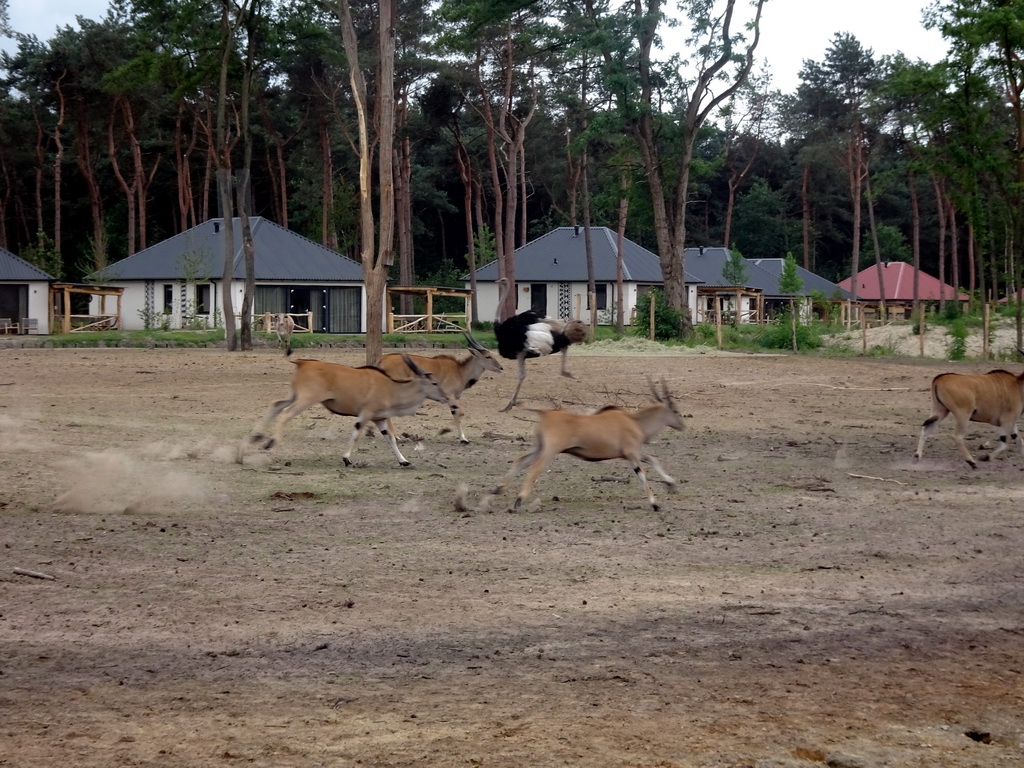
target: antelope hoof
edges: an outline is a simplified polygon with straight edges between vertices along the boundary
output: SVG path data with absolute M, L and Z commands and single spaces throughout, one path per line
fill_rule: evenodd
M 258 433 L 251 436 L 250 442 L 255 444 L 264 439 L 265 436 L 261 433 Z
M 575 380 L 576 377 L 573 374 L 569 372 L 562 372 L 561 376 L 571 379 Z
M 342 458 L 345 466 L 347 467 L 351 467 L 352 463 L 348 456 Z
M 652 502 L 652 510 L 656 512 L 660 511 L 660 507 L 658 503 L 654 502 Z
M 984 454 L 980 457 L 981 461 L 982 461 L 986 462 L 990 460 L 991 460 L 991 454 Z
M 921 458 L 920 455 L 915 453 L 913 456 L 912 463 L 917 464 Z
M 523 499 L 521 497 L 517 497 L 513 505 L 510 510 L 512 512 L 519 512 L 522 504 Z
M 262 449 L 265 450 L 269 450 L 275 445 L 275 441 L 272 437 L 263 444 Z
M 968 464 L 970 465 L 972 469 L 977 469 L 977 465 L 976 461 L 972 460 L 968 460 Z
M 459 441 L 460 441 L 460 443 L 464 445 L 467 445 L 471 442 L 467 439 L 469 438 L 461 437 Z
M 516 404 L 512 402 L 511 402 L 501 409 L 500 408 L 500 412 L 506 412 L 512 409 L 512 407 Z
M 411 462 L 407 460 L 405 461 L 401 461 L 400 464 L 401 467 L 407 467 L 411 466 Z

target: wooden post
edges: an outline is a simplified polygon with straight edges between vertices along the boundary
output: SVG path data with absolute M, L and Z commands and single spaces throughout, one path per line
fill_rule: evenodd
M 862 354 L 866 356 L 867 350 L 867 323 L 865 318 L 862 312 L 861 320 L 862 342 Z
M 925 305 L 922 303 L 919 304 L 919 357 L 925 357 L 925 331 L 926 327 L 925 318 Z
M 427 316 L 426 329 L 428 333 L 433 331 L 433 293 L 429 288 L 426 293 L 426 310 Z
M 714 297 L 714 305 L 716 328 L 717 342 L 717 346 L 720 351 L 723 347 L 723 340 L 721 306 L 721 300 L 720 296 L 717 292 Z
M 580 320 L 581 316 L 581 295 L 576 293 L 575 298 L 575 306 L 576 304 L 574 320 Z
M 989 358 L 989 341 L 990 319 L 990 306 L 987 300 L 985 301 L 982 308 L 983 312 L 983 330 L 982 353 L 983 360 L 987 361 Z
M 655 301 L 656 297 L 652 289 L 650 293 L 651 299 L 649 313 L 649 339 L 653 341 L 655 338 Z
M 70 292 L 69 287 L 65 286 L 63 293 L 64 308 L 63 333 L 71 333 L 71 321 L 70 298 Z

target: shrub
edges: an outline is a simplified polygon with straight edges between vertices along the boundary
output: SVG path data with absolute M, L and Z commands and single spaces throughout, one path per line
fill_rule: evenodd
M 655 301 L 655 339 L 660 340 L 670 340 L 679 338 L 682 325 L 682 311 L 670 307 L 662 291 L 653 289 L 639 297 L 636 306 L 636 324 L 633 331 L 634 335 L 648 337 L 650 331 L 649 322 L 651 301 Z
M 959 317 L 950 324 L 948 331 L 951 338 L 948 354 L 948 359 L 955 361 L 964 360 L 966 356 L 968 328 L 962 317 Z

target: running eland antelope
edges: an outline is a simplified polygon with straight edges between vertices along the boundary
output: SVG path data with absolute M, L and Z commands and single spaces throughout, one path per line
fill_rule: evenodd
M 1024 443 L 1020 442 L 1016 424 L 1024 411 L 1024 373 L 1018 376 L 1004 370 L 994 370 L 985 374 L 967 374 L 947 373 L 936 376 L 931 383 L 932 413 L 923 424 L 918 445 L 914 457 L 915 464 L 921 457 L 926 438 L 932 434 L 939 423 L 949 414 L 953 414 L 955 421 L 954 438 L 962 455 L 972 468 L 978 467 L 967 446 L 964 437 L 969 422 L 987 423 L 999 427 L 1000 441 L 994 451 L 981 457 L 983 461 L 996 457 L 1007 448 L 1008 442 L 1017 442 L 1024 457 Z
M 260 430 L 250 438 L 252 443 L 263 442 L 262 449 L 270 449 L 280 441 L 282 429 L 287 422 L 318 402 L 333 413 L 357 417 L 348 447 L 342 457 L 346 466 L 351 466 L 350 457 L 356 443 L 370 424 L 375 425 L 387 441 L 402 467 L 411 464 L 399 451 L 394 435 L 387 429 L 387 421 L 392 417 L 413 414 L 426 398 L 447 403 L 454 414 L 458 404 L 444 392 L 431 373 L 421 370 L 410 358 L 405 361 L 412 378 L 393 379 L 380 369 L 370 366 L 357 368 L 307 359 L 291 360 L 296 367 L 291 384 L 292 391 L 290 398 L 274 402 Z
M 457 402 L 464 391 L 474 385 L 484 372 L 502 373 L 503 367 L 499 361 L 471 335 L 466 334 L 470 355 L 462 360 L 444 354 L 433 357 L 413 355 L 389 354 L 382 357 L 378 366 L 393 378 L 407 378 L 410 374 L 404 359 L 411 359 L 423 370 L 431 373 L 446 393 Z M 461 418 L 464 413 L 461 408 L 452 411 L 454 426 L 460 441 L 465 444 L 469 442 L 462 428 Z
M 536 445 L 532 451 L 517 458 L 501 484 L 491 492 L 496 495 L 502 493 L 510 479 L 523 470 L 529 468 L 524 484 L 514 504 L 516 511 L 530 494 L 539 475 L 554 457 L 561 453 L 567 453 L 587 461 L 601 461 L 618 458 L 628 460 L 641 483 L 654 510 L 659 510 L 641 464 L 649 463 L 671 489 L 678 483 L 664 471 L 658 461 L 644 450 L 644 445 L 666 426 L 679 431 L 683 428 L 682 418 L 663 381 L 661 395 L 649 380 L 650 387 L 657 404 L 634 411 L 627 411 L 616 406 L 605 406 L 595 413 L 587 415 L 574 414 L 559 410 L 540 411 L 540 419 L 536 428 Z

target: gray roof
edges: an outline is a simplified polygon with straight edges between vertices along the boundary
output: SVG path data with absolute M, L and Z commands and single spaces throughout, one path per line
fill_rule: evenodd
M 582 282 L 588 280 L 584 231 L 582 227 L 559 227 L 514 251 L 516 281 L 524 282 Z M 658 255 L 625 238 L 623 242 L 623 279 L 628 282 L 661 284 L 663 280 Z M 617 273 L 617 233 L 608 227 L 591 227 L 591 239 L 595 278 L 599 282 L 615 282 Z M 497 262 L 493 261 L 477 269 L 477 279 L 484 282 L 495 281 L 498 277 Z M 699 282 L 689 272 L 686 276 L 686 283 Z
M 0 281 L 17 281 L 21 282 L 36 281 L 55 281 L 56 278 L 39 268 L 3 248 L 0 248 Z
M 713 287 L 725 287 L 733 285 L 723 277 L 723 269 L 730 256 L 729 249 L 721 247 L 685 248 L 685 268 L 688 273 L 696 275 L 705 285 Z M 747 275 L 744 286 L 750 288 L 761 290 L 766 297 L 787 297 L 798 294 L 786 293 L 780 290 L 779 281 L 781 275 L 783 259 L 745 259 Z M 814 290 L 821 290 L 831 298 L 838 292 L 843 295 L 847 294 L 835 284 L 797 265 L 798 275 L 803 279 L 803 287 L 799 295 L 805 295 Z
M 108 283 L 139 280 L 217 279 L 223 275 L 224 259 L 224 243 L 223 220 L 217 217 L 156 244 L 90 275 L 88 280 Z M 282 227 L 262 217 L 249 217 L 255 251 L 255 278 L 260 281 L 285 282 L 303 281 L 324 282 L 363 282 L 363 276 L 360 264 L 317 243 Z M 244 279 L 244 251 L 242 242 L 240 220 L 235 218 L 233 222 L 234 247 L 233 274 L 234 279 Z
M 800 294 L 808 295 L 812 292 L 819 291 L 825 294 L 826 298 L 832 299 L 838 297 L 845 299 L 851 298 L 850 292 L 840 287 L 836 284 L 808 270 L 797 264 L 796 270 L 803 283 Z M 770 272 L 776 279 L 776 289 L 778 286 L 778 281 L 781 277 L 783 266 L 785 260 L 780 258 L 772 258 L 770 259 L 751 259 L 750 261 L 766 271 Z

